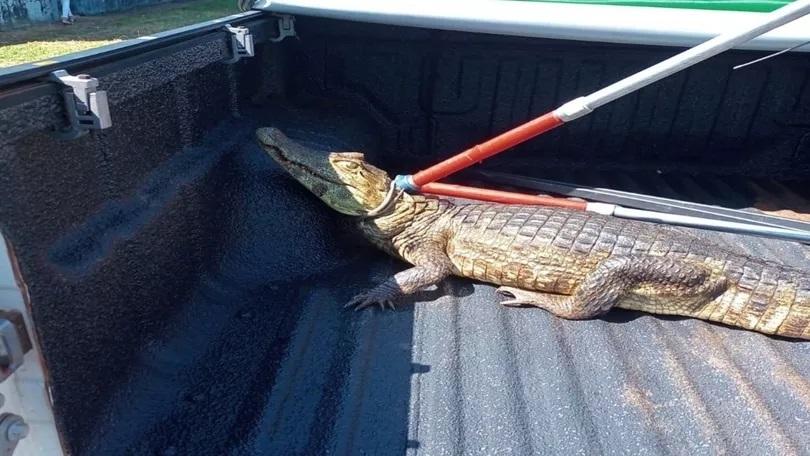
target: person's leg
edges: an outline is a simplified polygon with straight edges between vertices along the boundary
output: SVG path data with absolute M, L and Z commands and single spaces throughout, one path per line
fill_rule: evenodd
M 72 15 L 72 13 L 70 9 L 70 0 L 62 0 L 62 23 L 67 24 L 71 23 Z

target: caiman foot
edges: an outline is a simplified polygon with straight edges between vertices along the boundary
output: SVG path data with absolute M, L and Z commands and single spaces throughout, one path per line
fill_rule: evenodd
M 562 296 L 546 293 L 534 291 L 530 291 L 511 287 L 501 286 L 495 292 L 507 298 L 512 298 L 500 302 L 500 304 L 510 307 L 519 307 L 532 306 L 546 309 L 557 304 L 557 299 L 563 299 Z
M 559 317 L 567 319 L 585 319 L 593 317 L 595 313 L 588 309 L 575 305 L 574 297 L 567 295 L 563 295 L 533 291 L 524 290 L 510 287 L 500 287 L 495 291 L 499 294 L 508 298 L 513 298 L 501 302 L 501 304 L 510 307 L 523 307 L 530 306 L 539 308 L 549 312 Z
M 434 285 L 449 275 L 451 271 L 449 260 L 438 256 L 431 256 L 422 264 L 398 273 L 371 290 L 356 296 L 343 307 L 359 310 L 379 304 L 381 309 L 395 309 L 394 302 L 401 297 L 409 295 L 428 286 Z
M 395 310 L 393 300 L 375 291 L 378 289 L 374 289 L 367 292 L 359 294 L 351 299 L 343 308 L 354 308 L 355 312 L 375 305 L 379 305 L 381 310 L 389 309 L 391 310 Z

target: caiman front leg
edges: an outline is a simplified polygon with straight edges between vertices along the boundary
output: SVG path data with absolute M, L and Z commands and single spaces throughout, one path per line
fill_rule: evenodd
M 616 305 L 631 292 L 642 296 L 657 297 L 666 297 L 671 306 L 692 307 L 712 301 L 727 289 L 728 283 L 724 276 L 715 274 L 707 267 L 684 260 L 646 256 L 614 256 L 605 260 L 583 280 L 571 296 L 524 290 L 510 287 L 500 287 L 497 292 L 512 298 L 501 303 L 510 306 L 532 305 L 546 310 L 557 316 L 568 319 L 589 319 L 604 313 Z
M 343 307 L 353 307 L 358 310 L 378 304 L 383 310 L 386 306 L 394 310 L 394 301 L 403 296 L 411 294 L 438 283 L 452 274 L 452 264 L 442 248 L 437 245 L 426 245 L 409 255 L 409 260 L 413 263 L 414 267 L 398 273 L 372 289 L 356 296 Z

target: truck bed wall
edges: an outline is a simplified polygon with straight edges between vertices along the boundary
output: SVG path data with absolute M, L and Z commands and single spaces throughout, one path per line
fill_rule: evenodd
M 186 401 L 205 418 L 211 411 L 180 386 L 190 371 L 202 377 L 219 373 L 194 371 L 194 360 L 186 356 L 208 343 L 206 330 L 186 335 L 174 356 L 161 361 L 153 351 L 184 326 L 238 317 L 251 298 L 232 288 L 235 280 L 271 284 L 311 277 L 344 264 L 338 245 L 349 242 L 335 226 L 341 222 L 283 177 L 253 143 L 252 130 L 272 123 L 325 149 L 362 149 L 393 173 L 413 171 L 672 54 L 677 50 L 486 36 L 298 18 L 297 29 L 302 39 L 258 46 L 258 56 L 231 66 L 218 62 L 228 54 L 224 45 L 192 48 L 99 77 L 102 87 L 108 90 L 114 127 L 73 141 L 56 140 L 48 129 L 62 122 L 61 103 L 54 95 L 0 111 L 0 229 L 18 257 L 52 381 L 54 406 L 69 449 L 77 454 L 101 453 L 101 449 L 155 449 L 144 442 L 168 418 L 159 406 L 145 408 L 126 419 L 120 392 L 141 377 L 157 377 L 164 391 L 180 391 L 161 400 Z M 750 52 L 731 52 L 627 97 L 565 127 L 487 162 L 486 166 L 540 176 L 583 169 L 598 172 L 672 172 L 805 181 L 810 171 L 810 56 L 789 54 L 736 72 L 729 67 L 762 55 Z M 237 388 L 217 399 L 223 408 L 231 396 L 250 394 L 250 383 L 238 383 L 238 371 L 257 373 L 254 358 L 238 356 L 230 361 Z M 230 448 L 227 439 L 208 439 L 197 436 L 213 455 Z M 220 297 L 200 296 L 218 282 L 224 287 Z M 287 243 L 297 235 L 308 248 L 305 252 Z M 286 349 L 284 337 L 272 341 L 279 353 Z M 159 370 L 143 370 L 145 359 L 158 364 Z M 224 269 L 239 272 L 239 277 L 220 276 Z

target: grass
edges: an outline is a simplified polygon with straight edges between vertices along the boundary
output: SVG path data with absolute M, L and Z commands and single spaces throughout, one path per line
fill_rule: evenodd
M 60 55 L 96 47 L 221 17 L 239 12 L 235 0 L 192 0 L 138 8 L 120 13 L 114 13 L 97 16 L 77 17 L 74 25 L 67 26 L 59 23 L 33 25 L 25 28 L 0 31 L 0 67 L 4 67 L 46 59 Z

